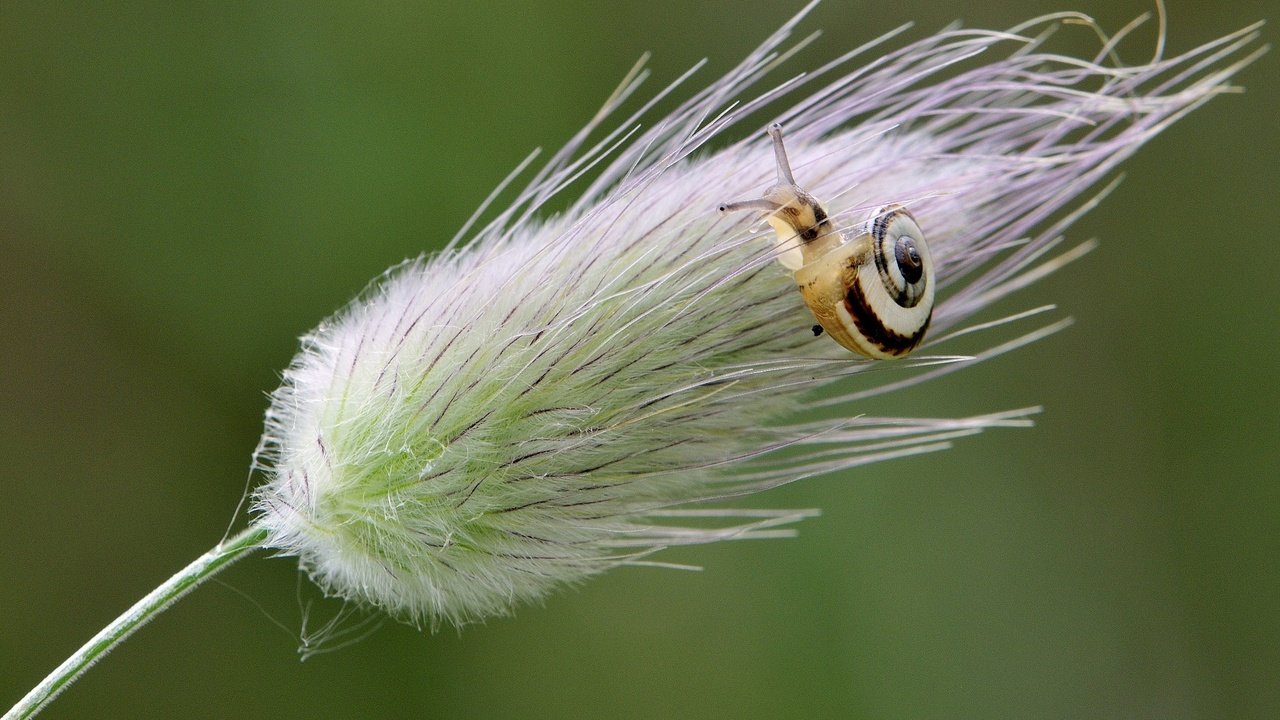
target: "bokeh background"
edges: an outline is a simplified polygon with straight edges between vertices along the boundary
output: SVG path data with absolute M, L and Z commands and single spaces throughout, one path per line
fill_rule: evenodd
M 1280 58 L 1273 53 L 1239 76 L 1248 94 L 1219 98 L 1148 145 L 1108 202 L 1074 226 L 1074 239 L 1101 238 L 1100 250 L 996 310 L 1055 302 L 1078 321 L 1071 329 L 1015 354 L 868 407 L 883 414 L 964 415 L 1042 403 L 1037 428 L 990 433 L 949 451 L 800 483 L 754 502 L 823 509 L 796 540 L 730 544 L 670 554 L 666 559 L 704 564 L 704 573 L 626 568 L 482 626 L 431 635 L 391 622 L 354 647 L 298 662 L 299 582 L 293 562 L 254 556 L 180 603 L 87 675 L 48 710 L 47 718 L 580 717 L 641 718 L 1262 718 L 1280 715 L 1280 408 L 1276 371 L 1280 348 L 1280 140 L 1276 120 Z M 586 121 L 642 51 L 654 51 L 652 91 L 705 55 L 704 82 L 730 66 L 800 5 L 659 0 L 645 3 L 142 3 L 0 3 L 0 706 L 6 707 L 104 623 L 220 537 L 240 498 L 266 399 L 303 334 L 392 263 L 442 245 L 500 179 L 534 146 L 555 147 Z M 1140 1 L 829 2 L 803 24 L 826 33 L 792 68 L 810 67 L 911 18 L 914 38 L 959 18 L 970 26 L 1005 27 L 1037 14 L 1074 6 L 1113 30 L 1153 6 Z M 1171 4 L 1170 48 L 1179 51 L 1280 11 L 1274 0 Z M 1121 50 L 1133 62 L 1150 54 L 1154 24 Z M 1084 31 L 1074 32 L 1080 53 L 1097 47 Z M 339 609 L 321 602 L 313 625 Z

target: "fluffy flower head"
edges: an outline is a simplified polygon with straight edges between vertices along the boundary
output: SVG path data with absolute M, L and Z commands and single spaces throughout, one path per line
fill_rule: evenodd
M 268 412 L 264 442 L 270 479 L 255 495 L 256 523 L 270 530 L 269 545 L 298 558 L 325 591 L 417 620 L 462 622 L 487 617 L 613 566 L 643 562 L 664 546 L 786 534 L 803 511 L 717 509 L 716 501 L 890 457 L 934 450 L 987 427 L 1026 425 L 1024 410 L 955 420 L 858 416 L 857 400 L 954 370 L 1041 336 L 1057 325 L 1030 329 L 976 357 L 943 354 L 973 314 L 1075 256 L 1082 248 L 1055 253 L 1062 231 L 1079 213 L 1061 213 L 1155 133 L 1227 87 L 1255 38 L 1250 28 L 1179 56 L 1127 67 L 1109 61 L 1111 41 L 1093 58 L 1059 57 L 1040 48 L 1043 33 L 1075 15 L 1060 15 L 999 32 L 952 29 L 893 48 L 893 32 L 808 75 L 751 97 L 750 90 L 775 68 L 794 20 L 735 69 L 644 130 L 636 125 L 649 104 L 590 147 L 586 141 L 636 87 L 633 76 L 590 125 L 536 173 L 511 207 L 460 245 L 392 269 L 345 309 L 307 336 Z M 773 151 L 762 132 L 714 150 L 723 131 L 747 118 L 783 123 L 796 180 L 824 203 L 837 227 L 860 227 L 885 205 L 902 205 L 920 222 L 935 263 L 938 301 L 926 341 L 908 361 L 861 359 L 811 331 L 813 319 L 778 257 L 785 252 L 750 214 L 720 215 L 715 208 L 727 200 L 757 196 L 774 181 Z M 545 202 L 589 171 L 597 174 L 577 201 L 556 218 L 536 219 Z M 782 96 L 789 105 L 780 116 L 763 118 L 755 111 Z M 823 421 L 798 411 L 817 406 L 838 417 Z

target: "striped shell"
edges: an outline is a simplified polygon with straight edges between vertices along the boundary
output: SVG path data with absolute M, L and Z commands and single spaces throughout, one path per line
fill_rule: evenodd
M 885 206 L 873 213 L 865 228 L 852 237 L 836 230 L 819 201 L 795 183 L 783 144 L 781 127 L 775 123 L 769 129 L 777 165 L 778 183 L 761 198 L 721 205 L 720 213 L 760 209 L 776 233 L 780 263 L 793 271 L 802 297 L 823 330 L 842 347 L 873 359 L 891 359 L 905 356 L 920 344 L 931 320 L 935 290 L 934 265 L 925 237 L 914 217 L 900 204 Z
M 868 224 L 869 232 L 860 234 L 796 270 L 795 279 L 804 300 L 824 330 L 841 346 L 868 357 L 886 359 L 905 356 L 917 347 L 928 328 L 934 302 L 934 267 L 923 233 L 910 213 L 899 205 L 879 210 Z

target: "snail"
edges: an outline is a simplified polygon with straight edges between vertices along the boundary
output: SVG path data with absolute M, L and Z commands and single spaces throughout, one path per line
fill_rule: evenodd
M 774 145 L 778 182 L 759 199 L 722 204 L 718 207 L 721 214 L 746 210 L 763 210 L 776 235 L 780 264 L 793 271 L 801 296 L 820 326 L 814 326 L 815 335 L 824 331 L 842 347 L 876 360 L 904 357 L 919 345 L 930 323 L 934 300 L 934 265 L 920 226 L 906 208 L 895 203 L 873 211 L 865 227 L 851 236 L 837 230 L 820 202 L 796 184 L 783 145 L 781 125 L 774 123 L 768 130 Z

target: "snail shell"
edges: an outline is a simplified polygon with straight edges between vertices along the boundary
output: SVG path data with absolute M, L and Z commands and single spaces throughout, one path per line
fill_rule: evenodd
M 914 217 L 902 205 L 888 205 L 873 212 L 865 227 L 851 238 L 837 231 L 818 200 L 795 184 L 782 142 L 781 126 L 775 124 L 768 129 L 773 139 L 779 182 L 760 199 L 721 205 L 719 211 L 762 210 L 776 234 L 780 262 L 792 271 L 804 301 L 823 330 L 844 348 L 873 359 L 903 358 L 920 344 L 931 321 L 935 289 L 934 266 L 925 237 Z

